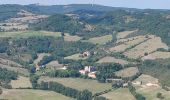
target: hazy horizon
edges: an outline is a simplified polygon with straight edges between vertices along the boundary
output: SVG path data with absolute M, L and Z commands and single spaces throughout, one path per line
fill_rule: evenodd
M 60 5 L 77 4 L 92 4 L 92 3 L 106 6 L 119 7 L 135 8 L 144 9 L 170 9 L 169 3 L 170 5 L 170 0 L 162 1 L 164 0 L 139 0 L 141 1 L 137 0 L 109 0 L 85 0 L 87 1 L 83 0 L 66 0 L 68 1 L 64 0 L 10 0 L 12 1 L 6 0 L 1 0 L 0 3 L 1 4 L 18 4 L 25 5 L 38 3 L 42 5 Z

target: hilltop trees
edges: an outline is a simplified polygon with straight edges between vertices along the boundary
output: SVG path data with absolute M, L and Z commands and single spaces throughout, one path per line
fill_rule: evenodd
M 77 97 L 77 100 L 92 100 L 92 93 L 90 91 L 86 90 L 85 90 L 81 92 L 80 91 Z

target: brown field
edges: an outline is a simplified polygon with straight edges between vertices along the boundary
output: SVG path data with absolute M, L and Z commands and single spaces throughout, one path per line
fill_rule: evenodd
M 124 53 L 124 55 L 125 55 L 130 58 L 134 58 L 135 59 L 136 58 L 143 57 L 145 53 L 150 53 L 157 50 L 159 48 L 169 49 L 168 48 L 168 47 L 164 42 L 163 44 L 160 37 L 158 37 L 152 36 L 152 39 L 147 40 L 146 42 L 142 43 L 141 44 L 136 46 L 136 47 L 131 49 Z
M 105 90 L 111 89 L 112 88 L 110 83 L 100 83 L 95 80 L 86 79 L 76 78 L 52 78 L 46 77 L 42 77 L 39 79 L 39 83 L 41 81 L 48 81 L 46 82 L 50 81 L 54 81 L 62 84 L 68 87 L 74 88 L 80 90 L 84 90 L 86 89 L 92 92 L 92 93 L 96 93 L 101 92 Z
M 67 33 L 66 33 L 64 37 L 64 40 L 67 41 L 77 41 L 81 40 L 81 37 L 74 35 L 76 36 L 72 36 Z
M 118 63 L 122 65 L 125 65 L 129 63 L 130 62 L 120 59 L 115 59 L 117 58 L 106 56 L 108 57 L 105 57 L 99 60 L 97 63 Z
M 149 60 L 158 59 L 165 59 L 170 58 L 170 52 L 165 52 L 157 51 L 155 52 L 150 54 L 146 56 L 142 57 L 142 60 L 144 60 L 151 59 Z
M 114 74 L 116 74 L 116 76 L 123 77 L 130 77 L 136 75 L 139 71 L 137 67 L 128 67 L 130 68 L 126 68 L 122 70 L 118 71 Z
M 60 65 L 58 61 L 51 61 L 50 63 L 46 64 L 46 67 L 52 69 L 58 69 L 63 67 L 63 65 L 61 63 Z
M 131 94 L 127 88 L 120 88 L 118 89 L 113 91 L 102 95 L 104 97 L 105 97 L 110 100 L 135 100 L 135 99 L 132 94 Z
M 117 37 L 116 35 L 117 39 L 119 39 L 126 38 L 127 36 L 137 31 L 138 30 L 134 30 L 132 31 L 125 31 L 117 33 Z
M 70 98 L 55 92 L 49 91 L 38 90 L 26 89 L 6 89 L 2 91 L 4 92 L 3 93 L 0 97 L 0 99 L 15 100 L 75 100 L 71 98 Z
M 30 83 L 30 79 L 27 77 L 19 76 L 17 80 L 12 80 L 11 83 L 12 88 L 32 88 L 32 84 Z
M 122 39 L 117 41 L 117 43 L 122 42 L 124 43 L 119 45 L 118 46 L 112 47 L 110 49 L 111 52 L 122 52 L 126 50 L 126 49 L 138 44 L 146 40 L 147 38 L 144 36 L 140 36 L 136 37 L 127 39 L 123 39 L 122 41 Z

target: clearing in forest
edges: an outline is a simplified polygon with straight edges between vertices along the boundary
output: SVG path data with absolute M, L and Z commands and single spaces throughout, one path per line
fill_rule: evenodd
M 135 30 L 131 31 L 125 31 L 117 33 L 117 37 L 116 35 L 117 39 L 121 39 L 125 38 L 129 35 L 137 31 L 138 30 Z
M 78 41 L 82 39 L 82 38 L 76 35 L 73 36 L 67 33 L 66 33 L 64 37 L 64 40 L 67 41 L 74 41 L 72 42 L 77 41 Z
M 77 53 L 79 54 L 76 54 L 69 56 L 63 58 L 65 59 L 78 60 L 84 60 L 88 58 L 89 57 L 82 57 L 81 54 Z

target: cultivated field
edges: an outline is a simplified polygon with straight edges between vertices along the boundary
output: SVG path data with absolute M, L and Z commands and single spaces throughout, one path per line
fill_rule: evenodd
M 138 30 L 133 30 L 135 31 L 125 31 L 117 33 L 117 37 L 116 35 L 117 39 L 119 39 L 126 38 L 127 36 L 137 31 Z
M 136 58 L 143 57 L 145 53 L 150 53 L 157 50 L 159 48 L 169 49 L 168 48 L 168 46 L 164 43 L 162 42 L 160 37 L 157 37 L 153 36 L 152 39 L 150 39 L 145 42 L 140 44 L 124 53 L 124 55 L 125 55 L 130 58 L 134 58 L 135 59 Z
M 72 36 L 67 33 L 66 33 L 64 37 L 64 40 L 67 41 L 77 41 L 81 40 L 81 37 L 74 35 L 76 36 Z
M 81 54 L 77 53 L 79 54 L 75 54 L 67 57 L 64 57 L 64 59 L 68 59 L 77 60 L 83 60 L 88 58 L 86 57 L 80 57 Z
M 110 100 L 135 100 L 135 99 L 132 94 L 131 94 L 127 88 L 120 88 L 118 89 L 113 91 L 102 95 L 104 97 L 105 97 Z
M 113 57 L 108 56 L 103 58 L 102 58 L 96 63 L 118 63 L 122 65 L 125 65 L 129 63 L 129 62 L 121 59 L 117 59 Z
M 27 77 L 19 76 L 17 80 L 12 80 L 11 83 L 12 88 L 32 88 L 32 84 L 30 83 L 30 79 Z
M 123 77 L 130 77 L 136 75 L 139 71 L 137 67 L 128 67 L 130 68 L 126 68 L 122 70 L 118 71 L 114 74 L 116 74 L 116 76 Z
M 142 57 L 142 60 L 146 60 L 151 59 L 149 60 L 158 59 L 165 59 L 170 58 L 170 52 L 165 52 L 157 51 L 155 52 L 150 54 L 146 56 Z
M 106 43 L 112 40 L 112 35 L 104 35 L 106 36 L 96 37 L 92 38 L 87 41 L 90 42 L 94 44 L 98 44 L 101 45 Z
M 75 100 L 71 98 L 70 98 L 55 92 L 49 91 L 38 90 L 26 89 L 21 89 L 23 90 L 19 89 L 7 89 L 3 90 L 3 93 L 0 97 L 0 99 L 15 100 Z
M 22 38 L 20 37 L 24 38 L 28 37 L 41 36 L 50 36 L 57 37 L 61 37 L 61 33 L 60 32 L 56 32 L 42 31 L 19 31 L 15 32 L 0 32 L 0 37 L 9 37 Z
M 95 80 L 86 79 L 76 78 L 52 78 L 46 77 L 42 77 L 39 79 L 39 83 L 41 81 L 54 81 L 62 84 L 68 87 L 74 88 L 80 90 L 84 90 L 86 89 L 92 92 L 92 93 L 96 93 L 101 92 L 105 90 L 111 89 L 112 88 L 110 83 L 100 83 Z
M 131 48 L 131 47 L 136 45 L 142 42 L 143 42 L 148 39 L 149 38 L 147 38 L 144 36 L 140 36 L 136 37 L 127 39 L 122 39 L 117 41 L 117 43 L 118 43 L 122 42 L 123 43 L 114 47 L 111 47 L 110 50 L 112 52 L 122 52 L 129 48 Z

